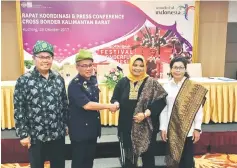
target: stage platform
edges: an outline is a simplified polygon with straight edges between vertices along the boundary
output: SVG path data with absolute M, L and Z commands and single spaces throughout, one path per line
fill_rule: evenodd
M 203 132 L 200 140 L 195 146 L 195 155 L 203 155 L 207 153 L 237 154 L 237 123 L 233 123 L 229 124 L 204 124 L 202 128 L 203 128 Z M 117 168 L 121 167 L 119 158 L 120 154 L 118 139 L 116 135 L 117 131 L 117 127 L 102 127 L 102 136 L 98 141 L 96 157 L 94 164 L 94 168 Z M 28 163 L 28 156 L 27 149 L 21 146 L 18 139 L 15 134 L 15 130 L 1 130 L 2 158 L 2 163 Z M 164 159 L 165 153 L 166 144 L 161 141 L 159 133 L 158 134 L 156 148 L 157 148 L 156 157 L 156 165 L 160 168 L 165 167 Z M 67 135 L 66 140 L 66 150 L 65 152 L 66 168 L 70 168 L 71 151 L 71 147 L 69 138 Z

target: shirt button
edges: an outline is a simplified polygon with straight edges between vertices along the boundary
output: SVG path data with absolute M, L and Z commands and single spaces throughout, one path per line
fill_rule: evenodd
M 96 117 L 99 119 L 100 119 L 100 117 Z
M 86 122 L 86 127 L 88 125 Z

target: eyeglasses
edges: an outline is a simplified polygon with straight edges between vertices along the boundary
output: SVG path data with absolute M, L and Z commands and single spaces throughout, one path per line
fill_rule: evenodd
M 78 67 L 79 66 L 86 69 L 88 68 L 92 68 L 93 66 L 93 64 L 85 64 L 79 65 L 78 63 Z
M 185 67 L 175 67 L 177 66 L 171 68 L 175 70 L 180 70 L 180 71 L 185 69 Z
M 45 56 L 47 57 L 43 56 L 34 56 L 36 57 L 40 60 L 52 60 L 52 56 Z

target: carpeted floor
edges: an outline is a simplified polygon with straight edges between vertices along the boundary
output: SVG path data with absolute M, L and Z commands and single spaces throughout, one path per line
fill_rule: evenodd
M 220 154 L 216 153 L 218 154 L 209 154 L 197 156 L 195 156 L 195 168 L 237 168 L 237 155 L 235 154 Z M 16 163 L 14 164 L 1 164 L 1 168 L 30 168 L 29 164 L 25 163 L 18 164 Z M 46 162 L 44 168 L 50 168 L 49 163 L 50 162 Z

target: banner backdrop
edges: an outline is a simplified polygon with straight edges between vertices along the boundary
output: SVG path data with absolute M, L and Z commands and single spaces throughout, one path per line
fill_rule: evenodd
M 96 65 L 101 64 L 108 64 L 112 63 L 121 64 L 126 64 L 131 56 L 135 54 L 141 54 L 148 60 L 148 74 L 155 77 L 162 77 L 162 63 L 169 63 L 170 59 L 178 54 L 183 56 L 192 61 L 192 49 L 194 25 L 194 2 L 187 1 L 169 2 L 147 2 L 107 1 L 60 1 L 56 2 L 42 1 L 21 1 L 21 16 L 24 56 L 25 72 L 33 68 L 32 53 L 33 46 L 37 40 L 44 40 L 54 45 L 55 55 L 53 67 L 55 70 L 62 71 L 63 64 L 75 64 L 75 56 L 80 48 L 88 49 L 93 52 Z

